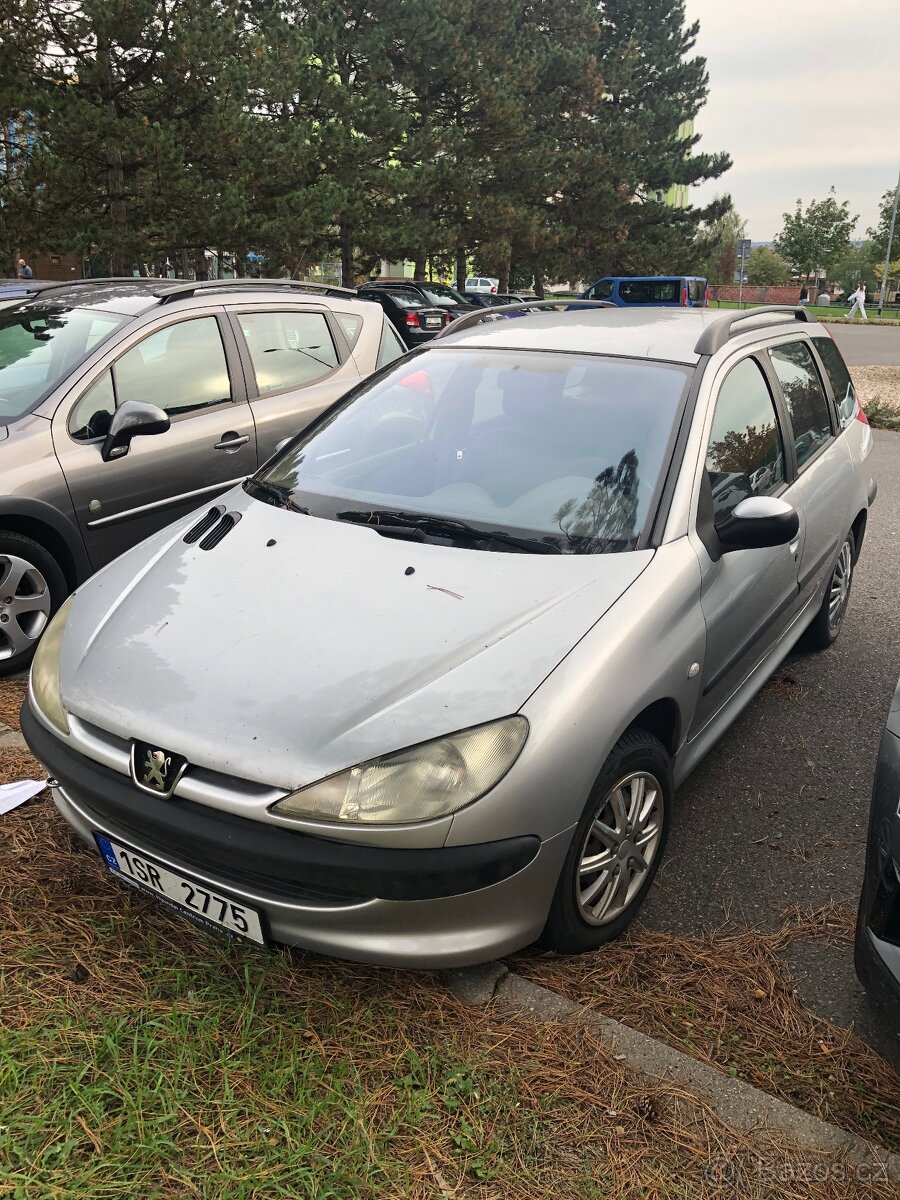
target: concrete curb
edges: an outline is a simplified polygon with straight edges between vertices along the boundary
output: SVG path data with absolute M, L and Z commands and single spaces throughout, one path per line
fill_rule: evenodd
M 471 1006 L 495 1005 L 511 1013 L 523 1015 L 538 1023 L 577 1022 L 589 1024 L 612 1055 L 637 1073 L 663 1081 L 674 1081 L 684 1086 L 708 1104 L 727 1125 L 744 1133 L 762 1130 L 785 1138 L 798 1148 L 870 1169 L 872 1178 L 885 1177 L 900 1184 L 900 1156 L 811 1115 L 662 1042 L 510 972 L 502 963 L 493 962 L 482 966 L 444 973 L 449 990 L 461 1001 Z

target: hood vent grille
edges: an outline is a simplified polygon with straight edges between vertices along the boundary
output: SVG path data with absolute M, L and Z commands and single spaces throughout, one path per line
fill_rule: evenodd
M 225 510 L 223 506 L 213 506 L 184 536 L 182 541 L 186 544 L 192 544 L 196 542 L 216 524 L 224 514 Z
M 224 515 L 211 531 L 206 534 L 199 543 L 199 549 L 206 551 L 211 550 L 231 531 L 241 518 L 241 514 L 237 512 L 231 512 Z

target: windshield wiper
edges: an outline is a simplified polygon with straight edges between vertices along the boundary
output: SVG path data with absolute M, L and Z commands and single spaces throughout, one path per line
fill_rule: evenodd
M 276 506 L 298 512 L 305 515 L 309 515 L 309 510 L 293 503 L 292 493 L 289 488 L 258 480 L 250 479 L 247 484 L 256 491 L 262 492 L 263 496 L 274 502 Z
M 500 530 L 483 530 L 457 519 L 427 514 L 408 513 L 401 510 L 380 510 L 351 510 L 337 513 L 335 517 L 339 520 L 386 529 L 391 527 L 420 531 L 424 534 L 451 539 L 474 541 L 491 541 L 508 546 L 527 553 L 543 553 L 558 554 L 562 552 L 557 545 L 535 539 L 519 537 Z

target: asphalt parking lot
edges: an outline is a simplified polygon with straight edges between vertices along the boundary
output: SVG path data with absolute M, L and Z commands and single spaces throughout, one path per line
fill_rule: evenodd
M 641 917 L 656 930 L 693 935 L 731 924 L 771 930 L 789 906 L 815 907 L 830 901 L 855 906 L 861 882 L 870 793 L 877 748 L 900 667 L 900 434 L 875 430 L 874 471 L 880 488 L 853 583 L 851 605 L 841 637 L 829 651 L 811 654 L 796 650 L 680 791 L 668 854 Z M 795 945 L 789 958 L 803 999 L 810 1007 L 840 1024 L 854 1023 L 862 1036 L 884 1049 L 884 1032 L 874 1021 L 856 979 L 848 946 L 820 942 Z M 900 361 L 900 327 L 894 340 L 893 362 Z
M 890 365 L 900 363 L 900 326 L 879 326 L 869 322 L 860 322 L 854 325 L 844 324 L 827 325 L 829 330 L 849 365 Z

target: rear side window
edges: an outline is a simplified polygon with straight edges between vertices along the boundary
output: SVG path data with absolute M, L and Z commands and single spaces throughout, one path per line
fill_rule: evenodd
M 342 329 L 351 350 L 354 348 L 359 338 L 363 323 L 362 318 L 357 315 L 345 313 L 334 313 L 335 317 Z
M 809 347 L 801 340 L 769 349 L 769 355 L 782 389 L 793 429 L 798 466 L 802 467 L 831 436 L 831 421 L 826 397 Z
M 331 374 L 339 364 L 338 358 L 326 318 L 322 313 L 297 311 L 241 313 L 239 319 L 254 371 L 260 396 L 309 385 Z
M 712 494 L 715 524 L 719 524 L 728 519 L 741 501 L 751 496 L 773 494 L 785 480 L 784 458 L 781 433 L 774 405 L 764 374 L 754 359 L 748 357 L 733 368 L 725 378 L 718 395 L 707 455 L 706 468 Z
M 672 280 L 627 280 L 620 283 L 619 292 L 620 298 L 626 303 L 645 304 L 680 302 L 679 280 Z
M 819 353 L 831 385 L 842 426 L 845 426 L 852 419 L 856 409 L 856 395 L 849 371 L 837 347 L 832 338 L 826 336 L 813 338 L 814 344 Z
M 383 367 L 406 353 L 406 348 L 390 324 L 385 320 L 383 329 L 382 338 L 377 361 L 377 368 Z

